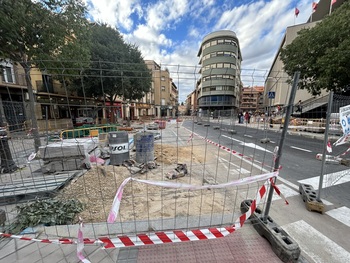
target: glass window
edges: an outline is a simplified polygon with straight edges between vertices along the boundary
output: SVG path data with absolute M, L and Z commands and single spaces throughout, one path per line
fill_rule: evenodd
M 14 80 L 12 72 L 12 68 L 10 67 L 4 67 L 3 70 L 3 75 L 4 81 L 10 83 L 14 83 Z

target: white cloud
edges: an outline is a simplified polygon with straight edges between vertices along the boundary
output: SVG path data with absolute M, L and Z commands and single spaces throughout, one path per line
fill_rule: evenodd
M 156 0 L 152 1 L 132 0 L 85 0 L 94 5 L 89 14 L 96 20 L 105 22 L 119 29 L 127 42 L 134 43 L 140 48 L 144 58 L 153 60 L 163 65 L 175 65 L 169 69 L 172 74 L 173 67 L 175 71 L 173 78 L 182 78 L 180 86 L 180 101 L 184 100 L 194 87 L 196 74 L 192 70 L 197 70 L 198 64 L 197 54 L 203 37 L 214 30 L 228 29 L 234 31 L 238 37 L 243 57 L 242 69 L 256 69 L 252 72 L 266 72 L 270 67 L 284 34 L 286 27 L 305 22 L 311 13 L 311 6 L 312 0 L 304 0 L 298 1 L 297 6 L 300 11 L 298 18 L 294 17 L 295 0 L 251 1 L 236 7 L 233 1 L 228 0 L 220 1 L 223 5 L 219 5 L 216 0 Z M 188 73 L 179 74 L 179 65 Z
M 138 5 L 139 0 L 127 0 L 129 1 L 121 0 L 90 0 L 86 2 L 88 2 L 91 7 L 89 11 L 94 20 L 100 22 L 106 23 L 112 26 L 117 27 L 122 27 L 129 31 L 133 26 L 133 21 L 130 17 L 134 12 L 140 14 L 142 10 L 139 4 Z

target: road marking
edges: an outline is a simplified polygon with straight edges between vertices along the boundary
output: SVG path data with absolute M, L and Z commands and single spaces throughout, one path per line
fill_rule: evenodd
M 296 222 L 281 226 L 298 244 L 301 250 L 312 259 L 316 262 L 321 263 L 330 263 L 328 262 L 337 263 L 350 262 L 350 253 L 327 237 L 320 232 L 304 221 L 302 220 Z
M 241 167 L 240 166 L 228 161 L 225 159 L 221 157 L 219 157 L 219 160 L 222 162 L 226 162 L 232 166 L 237 167 L 237 169 L 230 168 L 232 169 L 230 170 L 234 170 L 238 172 L 238 173 L 245 174 L 250 174 L 250 171 L 247 170 Z M 225 164 L 224 166 L 228 169 L 228 168 Z
M 241 145 L 253 148 L 259 150 L 264 151 L 269 153 L 273 153 L 272 152 L 264 148 L 252 143 L 246 143 L 239 140 L 235 139 L 232 137 L 224 135 L 220 135 L 222 136 L 232 140 L 235 141 L 239 142 L 240 144 Z
M 324 188 L 340 184 L 346 183 L 350 181 L 350 169 L 346 170 L 328 174 L 325 174 L 323 180 L 322 184 L 322 188 Z M 320 178 L 320 176 L 316 176 L 318 177 L 314 177 L 298 181 L 299 183 L 312 185 L 315 190 L 318 190 Z
M 243 135 L 246 137 L 252 138 L 253 136 L 245 134 Z
M 350 209 L 344 206 L 339 208 L 330 210 L 326 212 L 326 214 L 341 222 L 349 227 L 350 227 Z
M 305 149 L 297 147 L 291 146 L 290 145 L 291 148 L 302 151 L 307 152 L 312 152 L 312 151 Z

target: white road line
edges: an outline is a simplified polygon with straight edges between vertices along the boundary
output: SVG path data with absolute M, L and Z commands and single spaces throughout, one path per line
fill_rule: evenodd
M 302 151 L 308 152 L 312 152 L 312 151 L 305 149 L 297 147 L 291 146 L 290 145 L 291 148 Z
M 245 134 L 243 135 L 246 137 L 253 138 L 253 136 Z
M 326 212 L 326 214 L 341 222 L 349 227 L 350 227 L 350 209 L 344 206 L 339 208 L 330 210 Z
M 322 188 L 324 188 L 340 184 L 345 183 L 350 181 L 350 169 L 341 171 L 329 174 L 325 174 L 323 180 L 322 184 Z M 318 177 L 314 177 L 298 181 L 299 183 L 312 185 L 315 190 L 318 190 L 320 176 L 316 176 Z
M 224 135 L 220 135 L 226 138 L 231 139 L 231 140 L 239 142 L 240 144 L 241 145 L 245 147 L 249 147 L 259 150 L 264 151 L 269 153 L 273 153 L 272 152 L 268 150 L 265 148 L 264 148 L 252 143 L 247 143 L 234 138 L 229 136 Z
M 219 157 L 219 159 L 221 162 L 225 162 L 229 164 L 231 166 L 237 167 L 237 169 L 235 169 L 231 168 L 232 171 L 232 169 L 242 174 L 248 174 L 251 172 L 247 170 L 231 162 L 230 162 L 227 160 L 221 157 Z M 226 165 L 224 166 L 227 168 L 229 168 Z
M 302 220 L 289 224 L 281 226 L 296 242 L 304 253 L 314 260 L 314 262 L 321 263 L 339 263 L 350 262 L 350 253 L 317 230 Z

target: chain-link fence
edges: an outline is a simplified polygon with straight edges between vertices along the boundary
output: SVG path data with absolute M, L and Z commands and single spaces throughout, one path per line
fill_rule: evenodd
M 102 67 L 87 75 L 83 68 L 73 68 L 50 64 L 44 74 L 34 70 L 31 75 L 33 96 L 28 95 L 27 87 L 2 92 L 2 121 L 8 128 L 1 138 L 3 172 L 0 176 L 0 200 L 2 213 L 1 218 L 3 236 L 16 239 L 24 236 L 29 242 L 66 243 L 68 247 L 77 244 L 92 244 L 108 248 L 200 240 L 199 233 L 207 238 L 223 237 L 239 229 L 248 221 L 251 210 L 245 211 L 241 206 L 243 201 L 252 200 L 263 209 L 266 204 L 266 192 L 269 188 L 270 179 L 277 175 L 279 171 L 274 171 L 275 150 L 283 127 L 288 95 L 278 103 L 265 103 L 267 94 L 261 89 L 232 94 L 235 100 L 247 103 L 244 109 L 237 104 L 226 105 L 221 108 L 217 104 L 197 104 L 199 97 L 190 98 L 198 82 L 197 67 L 164 65 L 150 72 L 151 79 L 149 88 L 140 89 L 143 98 L 134 99 L 124 91 L 131 88 L 134 78 L 143 78 L 144 82 L 149 81 L 144 72 L 126 70 L 110 71 Z M 300 114 L 295 106 L 289 131 L 324 133 L 325 104 L 319 107 L 309 112 L 305 103 Z M 254 71 L 241 76 L 253 86 L 264 86 L 267 71 Z M 121 86 L 112 91 L 106 81 L 112 76 Z M 89 88 L 88 80 L 103 91 L 95 92 Z M 332 119 L 332 133 L 339 130 L 338 122 Z M 271 144 L 264 143 L 264 139 L 273 134 L 275 138 Z M 275 86 L 285 83 L 287 79 L 275 79 Z M 182 106 L 179 97 L 186 98 Z M 30 103 L 36 112 L 30 112 Z M 277 194 L 273 200 L 280 198 Z

